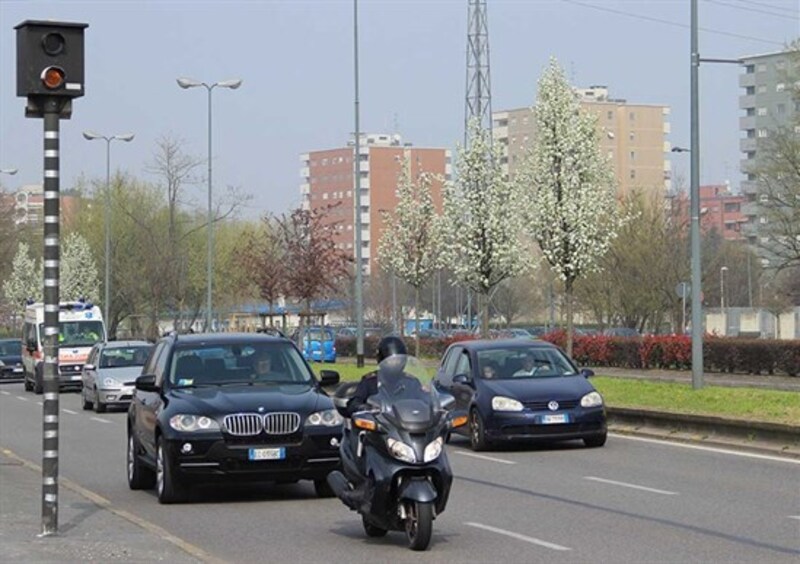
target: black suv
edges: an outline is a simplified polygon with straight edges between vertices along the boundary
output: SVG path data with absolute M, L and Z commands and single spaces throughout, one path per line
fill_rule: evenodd
M 322 497 L 332 495 L 326 481 L 327 473 L 339 467 L 339 443 L 342 431 L 342 419 L 322 387 L 338 384 L 338 372 L 322 371 L 319 382 L 294 344 L 287 339 L 260 334 L 238 334 L 170 335 L 157 343 L 136 382 L 134 395 L 128 414 L 127 476 L 131 490 L 156 487 L 159 503 L 183 502 L 191 484 L 216 480 L 288 481 L 313 480 L 317 494 Z

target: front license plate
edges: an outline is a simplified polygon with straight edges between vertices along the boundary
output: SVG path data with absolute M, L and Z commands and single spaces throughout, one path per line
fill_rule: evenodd
M 12 372 L 16 374 L 17 373 L 23 373 L 23 368 L 21 367 L 14 367 Z
M 75 381 L 77 380 L 81 380 L 82 376 L 80 375 L 72 375 L 71 378 L 71 380 Z
M 546 415 L 542 416 L 542 424 L 551 424 L 568 423 L 568 414 L 553 414 L 551 415 Z
M 263 448 L 259 449 L 251 448 L 248 453 L 249 460 L 257 461 L 260 460 L 279 460 L 285 458 L 285 448 Z

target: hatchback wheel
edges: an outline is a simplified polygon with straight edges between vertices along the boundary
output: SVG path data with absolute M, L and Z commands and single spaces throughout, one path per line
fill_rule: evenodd
M 186 496 L 186 490 L 184 486 L 178 483 L 174 463 L 170 458 L 161 438 L 157 439 L 156 481 L 156 488 L 159 503 L 164 504 L 178 503 L 185 500 Z
M 87 399 L 86 394 L 86 389 L 85 385 L 82 389 L 81 393 L 82 403 L 82 409 L 85 410 L 89 410 L 93 408 L 93 403 Z
M 129 488 L 133 490 L 148 489 L 152 488 L 155 484 L 156 480 L 155 472 L 150 468 L 145 467 L 138 456 L 139 450 L 138 442 L 129 430 L 128 437 L 127 460 L 127 475 Z
M 93 406 L 95 413 L 105 413 L 107 410 L 107 405 L 101 401 L 98 390 L 95 387 L 94 393 L 94 397 Z
M 470 445 L 473 451 L 480 451 L 488 449 L 490 445 L 486 437 L 484 424 L 478 410 L 474 408 L 470 413 L 470 418 L 469 422 L 470 428 Z
M 602 447 L 606 442 L 608 434 L 604 433 L 601 435 L 584 438 L 583 440 L 586 447 L 593 448 Z

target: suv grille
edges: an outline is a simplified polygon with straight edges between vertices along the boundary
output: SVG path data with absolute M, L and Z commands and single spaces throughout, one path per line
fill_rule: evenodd
M 294 433 L 300 427 L 300 417 L 297 413 L 285 412 L 271 413 L 265 415 L 263 420 L 264 426 L 264 430 L 267 434 L 274 435 L 281 435 Z
M 269 435 L 286 435 L 294 433 L 299 429 L 301 418 L 299 414 L 290 412 L 278 412 L 264 415 L 253 413 L 242 413 L 226 415 L 223 420 L 223 428 L 229 435 L 242 437 L 259 435 L 262 431 Z
M 223 420 L 223 428 L 230 434 L 236 436 L 248 436 L 257 435 L 262 431 L 263 425 L 261 416 L 257 414 L 241 413 L 226 415 Z

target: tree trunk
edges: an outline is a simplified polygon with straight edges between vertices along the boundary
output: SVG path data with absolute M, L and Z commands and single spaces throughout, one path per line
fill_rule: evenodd
M 420 314 L 419 310 L 420 296 L 420 290 L 419 286 L 415 286 L 415 291 L 415 356 L 419 359 L 420 351 Z
M 478 294 L 478 296 L 481 320 L 481 337 L 485 339 L 489 338 L 489 302 L 488 293 L 486 294 Z
M 567 278 L 565 285 L 566 311 L 567 317 L 567 338 L 566 351 L 568 356 L 572 357 L 573 345 L 573 334 L 574 330 L 573 321 L 573 297 L 574 299 L 573 290 L 573 279 Z

